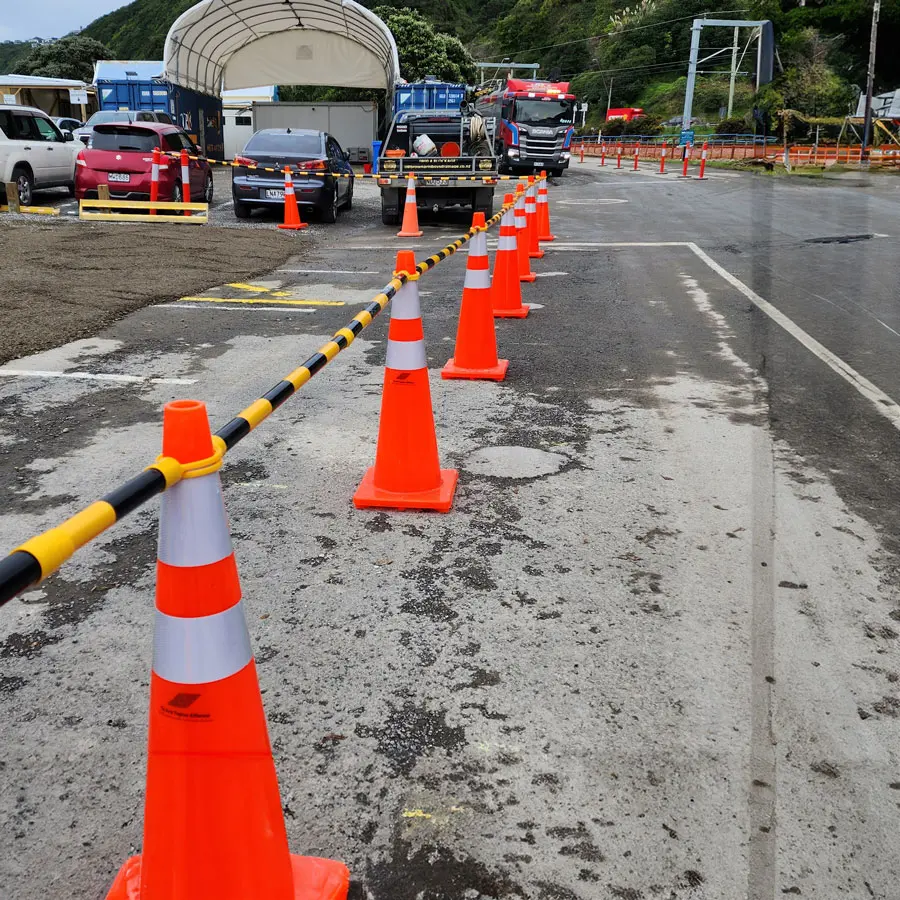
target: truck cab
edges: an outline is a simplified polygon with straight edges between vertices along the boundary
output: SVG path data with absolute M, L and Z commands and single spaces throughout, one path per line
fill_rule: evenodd
M 574 132 L 575 110 L 575 95 L 569 92 L 569 82 L 552 83 L 510 78 L 494 90 L 481 94 L 476 101 L 476 110 L 485 117 L 495 117 L 499 123 L 496 133 L 495 148 L 501 172 L 531 172 L 546 170 L 552 176 L 559 176 L 569 167 L 571 142 Z
M 493 123 L 487 121 L 485 140 L 472 139 L 473 117 L 461 109 L 403 110 L 395 114 L 382 147 L 378 163 L 379 182 L 382 202 L 382 220 L 385 225 L 397 225 L 401 220 L 407 184 L 404 176 L 415 174 L 417 206 L 421 209 L 439 210 L 451 207 L 462 207 L 483 212 L 488 219 L 493 213 L 494 190 L 497 178 L 497 160 L 492 151 Z M 428 147 L 427 153 L 419 153 L 424 145 Z

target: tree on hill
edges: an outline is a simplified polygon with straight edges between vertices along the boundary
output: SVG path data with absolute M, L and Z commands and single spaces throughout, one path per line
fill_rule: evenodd
M 473 83 L 476 77 L 476 69 L 471 55 L 458 38 L 438 31 L 417 11 L 409 9 L 400 9 L 390 6 L 381 6 L 373 9 L 374 13 L 384 21 L 393 34 L 397 45 L 402 77 L 411 82 L 422 80 L 426 76 L 433 76 L 440 80 L 457 83 Z
M 105 45 L 96 40 L 79 35 L 71 35 L 50 43 L 33 47 L 26 57 L 19 63 L 19 74 L 79 80 L 90 83 L 93 79 L 94 63 L 99 59 L 110 58 L 110 51 Z

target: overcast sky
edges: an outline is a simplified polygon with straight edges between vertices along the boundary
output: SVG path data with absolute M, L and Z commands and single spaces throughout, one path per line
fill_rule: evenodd
M 87 25 L 96 18 L 126 4 L 127 0 L 29 0 L 25 2 L 18 0 L 2 0 L 3 13 L 0 17 L 0 40 L 22 40 L 34 37 L 50 38 L 60 36 Z

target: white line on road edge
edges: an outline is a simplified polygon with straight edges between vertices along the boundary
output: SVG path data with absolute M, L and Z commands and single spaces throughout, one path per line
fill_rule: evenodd
M 13 377 L 48 378 L 105 381 L 123 383 L 145 383 L 171 385 L 191 385 L 196 383 L 196 379 L 163 378 L 118 374 L 48 371 L 0 368 L 0 376 Z
M 570 273 L 558 271 L 553 271 L 551 272 L 537 273 L 536 277 L 541 278 L 553 277 L 560 276 L 566 276 Z
M 376 271 L 372 270 L 337 270 L 333 269 L 327 270 L 305 269 L 283 269 L 276 269 L 276 273 L 318 274 L 346 274 L 375 275 L 380 274 Z
M 685 245 L 703 262 L 748 299 L 836 373 L 846 381 L 874 405 L 875 409 L 900 430 L 900 405 L 870 381 L 812 337 L 792 320 L 773 305 L 761 297 L 739 279 L 717 263 L 692 241 Z
M 152 309 L 189 309 L 214 311 L 212 310 L 235 312 L 259 312 L 270 311 L 286 313 L 301 313 L 306 314 L 315 313 L 317 309 L 307 308 L 299 308 L 287 306 L 271 307 L 254 305 L 250 306 L 243 305 L 239 306 L 225 306 L 213 304 L 200 304 L 177 303 L 173 304 L 161 304 L 147 308 Z

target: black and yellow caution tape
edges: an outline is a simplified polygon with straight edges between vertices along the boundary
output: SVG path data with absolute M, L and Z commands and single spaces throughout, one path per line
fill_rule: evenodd
M 100 535 L 125 516 L 185 478 L 195 477 L 217 470 L 225 453 L 251 432 L 352 342 L 383 310 L 404 284 L 433 268 L 456 252 L 483 229 L 473 229 L 417 265 L 415 273 L 397 272 L 378 295 L 326 344 L 213 435 L 215 453 L 212 458 L 185 465 L 170 457 L 160 457 L 141 473 L 57 526 L 27 541 L 0 561 L 0 606 L 50 575 L 83 546 Z M 500 212 L 487 221 L 484 230 L 498 223 L 509 207 L 504 206 Z
M 385 172 L 373 173 L 344 173 L 324 172 L 292 168 L 292 175 L 304 178 L 323 178 L 328 177 L 339 178 L 407 181 L 411 174 L 417 179 L 433 179 L 493 183 L 499 181 L 527 181 L 528 175 L 474 175 L 438 173 L 433 174 L 420 170 L 394 174 Z M 270 167 L 240 163 L 236 161 L 206 159 L 207 164 L 233 168 L 242 168 L 250 171 L 272 173 L 284 175 L 285 168 Z M 174 152 L 162 154 L 176 160 L 181 156 Z M 206 158 L 189 155 L 189 159 L 197 161 Z

